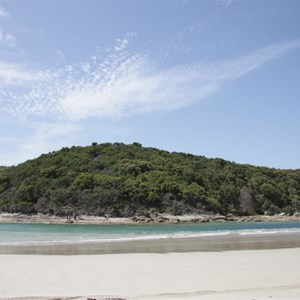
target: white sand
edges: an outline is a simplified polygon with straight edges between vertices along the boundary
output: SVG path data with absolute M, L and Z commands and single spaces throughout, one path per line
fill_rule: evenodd
M 124 254 L 102 255 L 70 256 L 0 255 L 0 298 L 44 296 L 48 297 L 87 296 L 109 297 L 116 296 L 128 299 L 183 299 L 187 300 L 204 299 L 272 299 L 300 299 L 300 248 L 292 249 L 264 250 L 217 252 L 177 253 L 165 254 Z

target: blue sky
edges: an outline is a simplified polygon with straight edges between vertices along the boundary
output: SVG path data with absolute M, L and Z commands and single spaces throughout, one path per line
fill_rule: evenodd
M 236 162 L 281 168 L 300 168 L 300 1 L 173 1 L 0 1 L 0 165 L 10 165 L 19 163 L 65 146 L 88 145 L 94 142 L 139 142 L 146 146 L 156 147 L 170 151 L 185 152 L 212 157 L 219 157 Z

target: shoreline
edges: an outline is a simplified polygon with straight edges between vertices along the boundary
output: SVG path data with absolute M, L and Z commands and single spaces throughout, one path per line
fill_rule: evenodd
M 290 299 L 299 299 L 300 291 L 300 232 L 275 233 L 242 235 L 234 233 L 226 235 L 172 238 L 91 243 L 39 245 L 0 245 L 0 300 L 51 300 L 55 299 L 64 300 L 74 299 L 81 300 L 199 300 L 209 300 Z M 86 223 L 89 224 L 120 224 L 118 219 L 111 223 Z M 60 218 L 61 223 L 51 224 L 65 224 L 65 219 Z M 288 221 L 281 216 L 280 221 Z M 267 221 L 279 221 L 278 218 L 271 220 Z
M 296 233 L 286 233 L 266 234 L 262 235 L 256 234 L 244 236 L 233 234 L 218 236 L 192 237 L 173 238 L 132 240 L 122 241 L 117 240 L 113 241 L 73 243 L 42 244 L 8 245 L 0 245 L 0 255 L 10 254 L 19 255 L 88 255 L 111 254 L 155 253 L 180 253 L 203 252 L 222 252 L 227 251 L 250 250 L 275 249 L 294 248 L 300 248 L 300 232 Z
M 197 214 L 183 215 L 157 214 L 149 217 L 139 216 L 134 216 L 129 218 L 121 217 L 101 217 L 86 215 L 81 215 L 74 217 L 60 217 L 56 216 L 39 214 L 29 215 L 18 213 L 0 213 L 0 224 L 71 224 L 94 225 L 108 225 L 153 224 L 170 224 L 193 223 L 222 222 L 269 222 L 300 221 L 300 214 L 289 216 L 284 214 L 272 215 L 274 216 L 258 215 L 248 216 L 222 215 Z

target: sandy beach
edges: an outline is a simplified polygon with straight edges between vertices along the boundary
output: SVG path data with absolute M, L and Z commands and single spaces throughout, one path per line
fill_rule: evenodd
M 140 253 L 128 254 L 88 255 L 67 256 L 19 255 L 0 255 L 0 299 L 20 297 L 30 299 L 36 297 L 47 299 L 53 299 L 61 297 L 72 297 L 100 299 L 118 297 L 122 299 L 153 299 L 157 300 L 168 299 L 182 299 L 186 300 L 209 299 L 300 299 L 300 247 L 291 249 L 231 251 L 221 252 L 200 252 L 157 254 L 146 254 Z
M 247 300 L 276 299 L 300 299 L 300 233 L 296 231 L 270 232 L 245 234 L 236 233 L 197 237 L 179 237 L 138 240 L 121 240 L 117 241 L 38 244 L 0 244 L 0 299 L 20 299 L 63 300 L 72 299 L 85 300 L 89 299 L 106 300 L 146 300 L 181 299 L 185 300 L 210 299 L 243 299 Z

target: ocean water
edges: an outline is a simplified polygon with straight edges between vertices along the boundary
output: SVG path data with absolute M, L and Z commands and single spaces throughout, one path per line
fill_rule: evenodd
M 63 225 L 33 224 L 0 224 L 0 245 L 19 245 L 60 244 L 70 244 L 99 242 L 127 240 L 160 239 L 169 238 L 206 237 L 204 236 L 246 235 L 283 234 L 296 233 L 300 233 L 300 221 L 294 221 L 292 222 L 256 222 L 238 223 L 234 222 L 218 223 L 179 224 L 135 225 L 89 225 L 67 224 Z

